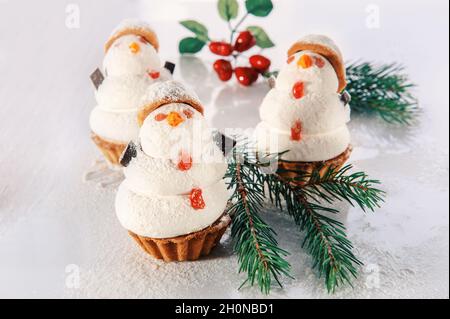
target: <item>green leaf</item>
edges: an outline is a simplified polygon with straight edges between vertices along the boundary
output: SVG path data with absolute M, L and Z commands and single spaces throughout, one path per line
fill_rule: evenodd
M 256 43 L 258 47 L 265 49 L 274 47 L 275 45 L 264 30 L 260 27 L 256 26 L 250 26 L 246 29 L 251 32 L 256 39 Z
M 239 5 L 237 1 L 238 0 L 219 0 L 218 3 L 218 8 L 219 14 L 225 21 L 229 21 L 236 18 L 238 15 Z
M 196 53 L 202 50 L 202 49 L 205 45 L 207 43 L 197 38 L 192 37 L 188 37 L 180 41 L 179 46 L 179 51 L 181 54 L 190 53 Z
M 193 32 L 197 37 L 199 39 L 204 42 L 205 42 L 209 41 L 208 30 L 204 25 L 194 20 L 184 20 L 186 21 L 181 21 L 180 24 L 187 28 L 189 30 Z
M 245 4 L 248 12 L 249 13 L 259 17 L 265 17 L 269 15 L 273 8 L 273 4 L 271 0 L 246 0 Z

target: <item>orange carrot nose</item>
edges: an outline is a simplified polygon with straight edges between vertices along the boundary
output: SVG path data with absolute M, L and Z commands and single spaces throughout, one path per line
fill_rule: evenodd
M 306 69 L 312 66 L 313 64 L 313 60 L 309 55 L 305 54 L 303 55 L 302 55 L 297 64 L 298 64 L 298 66 L 304 69 Z
M 302 138 L 302 128 L 301 121 L 299 120 L 295 121 L 295 122 L 291 128 L 291 140 L 294 141 L 300 142 Z
M 140 49 L 140 47 L 138 43 L 134 42 L 133 42 L 129 45 L 130 51 L 134 54 L 135 54 L 139 53 Z
M 182 116 L 177 112 L 170 112 L 167 117 L 167 121 L 170 126 L 175 127 L 181 124 L 184 120 Z

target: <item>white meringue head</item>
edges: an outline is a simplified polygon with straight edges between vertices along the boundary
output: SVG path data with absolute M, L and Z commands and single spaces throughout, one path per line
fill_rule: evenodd
M 291 91 L 295 83 L 299 82 L 303 82 L 305 86 L 305 94 L 312 93 L 332 93 L 336 92 L 339 84 L 338 78 L 334 69 L 330 62 L 325 58 L 318 54 L 310 51 L 301 51 L 290 57 L 289 63 L 285 64 L 278 76 L 276 82 L 276 88 L 280 90 Z M 309 68 L 303 68 L 298 65 L 299 61 L 304 55 L 308 55 L 312 59 L 313 63 Z
M 171 103 L 161 107 L 149 114 L 140 130 L 139 137 L 143 151 L 147 155 L 154 158 L 176 161 L 179 157 L 181 152 L 189 153 L 194 163 L 199 163 L 224 162 L 223 155 L 214 142 L 212 136 L 212 132 L 202 114 L 189 105 L 182 103 Z
M 116 40 L 106 54 L 103 63 L 104 72 L 108 76 L 142 75 L 155 71 L 161 71 L 161 62 L 156 50 L 151 44 L 145 41 L 142 37 L 135 35 L 127 35 L 121 37 Z

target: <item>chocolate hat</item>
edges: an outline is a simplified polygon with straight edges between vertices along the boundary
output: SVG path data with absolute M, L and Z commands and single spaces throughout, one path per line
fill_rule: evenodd
M 138 113 L 138 123 L 141 127 L 148 115 L 157 109 L 165 105 L 173 103 L 181 103 L 189 105 L 203 115 L 204 110 L 198 98 L 195 94 L 189 92 L 181 82 L 173 81 L 160 82 L 153 84 L 149 89 L 143 99 L 142 107 Z
M 109 38 L 105 45 L 105 52 L 107 52 L 114 42 L 119 38 L 123 36 L 130 35 L 137 35 L 142 37 L 154 47 L 157 52 L 159 48 L 159 42 L 156 34 L 147 23 L 137 20 L 124 20 L 118 25 Z

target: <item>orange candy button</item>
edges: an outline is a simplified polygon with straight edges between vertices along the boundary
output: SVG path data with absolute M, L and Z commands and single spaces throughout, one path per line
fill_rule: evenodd
M 160 72 L 156 71 L 152 71 L 147 74 L 153 79 L 158 79 L 160 76 Z
M 184 115 L 189 119 L 190 119 L 194 116 L 194 112 L 188 109 L 184 109 L 186 110 L 183 110 Z
M 298 66 L 304 69 L 306 69 L 312 66 L 313 64 L 313 60 L 309 55 L 305 54 L 303 55 L 302 55 L 298 62 Z
M 155 116 L 155 120 L 159 122 L 164 120 L 168 117 L 166 116 L 168 115 L 164 114 L 160 113 L 162 114 L 158 114 Z
M 302 126 L 300 121 L 298 119 L 293 125 L 291 128 L 291 140 L 299 142 L 302 138 Z
M 175 127 L 181 124 L 184 120 L 180 114 L 176 112 L 170 112 L 167 117 L 168 124 L 173 127 Z
M 301 82 L 298 82 L 293 86 L 292 93 L 295 99 L 301 99 L 304 95 L 304 83 L 300 81 Z
M 187 153 L 183 152 L 180 152 L 180 158 L 177 167 L 180 171 L 187 171 L 191 169 L 193 164 L 193 160 L 191 156 Z
M 318 57 L 314 57 L 314 61 L 316 66 L 320 68 L 323 68 L 325 66 L 325 62 L 322 58 Z
M 140 50 L 140 47 L 138 43 L 134 42 L 132 42 L 129 46 L 130 50 L 133 54 L 137 54 Z
M 202 190 L 197 188 L 196 189 L 192 189 L 190 196 L 190 198 L 191 206 L 196 210 L 204 209 L 206 205 L 203 198 Z

